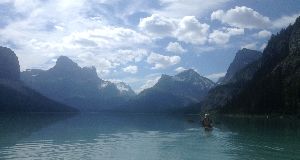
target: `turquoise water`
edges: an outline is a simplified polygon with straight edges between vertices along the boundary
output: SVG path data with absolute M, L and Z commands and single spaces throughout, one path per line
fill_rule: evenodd
M 276 159 L 293 160 L 300 159 L 300 128 L 299 123 L 294 123 L 284 120 L 274 120 L 235 118 L 230 118 L 214 119 L 215 127 L 212 132 L 206 132 L 199 126 L 200 117 L 194 116 L 158 115 L 136 114 L 106 114 L 52 115 L 34 114 L 32 115 L 22 115 L 15 116 L 1 115 L 0 120 L 0 159 L 17 159 L 21 160 L 42 159 L 67 159 L 74 160 L 78 159 L 93 160 L 103 159 L 122 160 L 188 160 L 201 159 L 205 160 L 214 159 L 226 160 L 241 159 L 268 159 L 272 160 Z

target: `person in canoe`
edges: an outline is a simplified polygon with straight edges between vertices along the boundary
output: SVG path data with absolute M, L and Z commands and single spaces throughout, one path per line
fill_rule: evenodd
M 212 125 L 212 121 L 209 116 L 209 114 L 205 114 L 205 116 L 203 120 L 202 119 L 202 124 L 206 131 L 207 130 L 212 130 L 213 126 Z

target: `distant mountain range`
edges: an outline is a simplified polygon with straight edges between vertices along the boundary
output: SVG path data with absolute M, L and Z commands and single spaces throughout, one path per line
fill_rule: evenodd
M 84 67 L 82 68 L 77 64 L 67 57 L 62 56 L 57 59 L 56 65 L 52 68 L 48 70 L 27 70 L 21 73 L 21 79 L 30 87 L 41 93 L 46 96 L 52 99 L 60 102 L 74 107 L 82 111 L 97 111 L 112 110 L 124 103 L 136 94 L 134 92 L 127 84 L 121 82 L 116 84 L 108 81 L 105 81 L 99 78 L 94 67 Z
M 96 70 L 93 66 L 89 68 L 85 67 L 81 68 L 77 64 L 67 57 L 62 56 L 57 59 L 56 65 L 52 68 L 48 70 L 39 70 L 35 69 L 31 70 L 27 70 L 21 73 L 21 78 L 24 83 L 35 90 L 52 99 L 65 104 L 76 108 L 82 111 L 117 111 L 158 112 L 164 112 L 168 110 L 175 110 L 189 105 L 190 104 L 199 102 L 205 97 L 207 93 L 215 84 L 210 80 L 199 75 L 198 73 L 191 69 L 182 72 L 174 76 L 162 75 L 158 82 L 152 87 L 143 91 L 138 95 L 126 84 L 122 82 L 114 83 L 100 79 L 97 75 Z
M 126 108 L 134 111 L 145 112 L 163 112 L 170 111 L 175 112 L 182 109 L 191 104 L 200 102 L 206 95 L 209 90 L 215 86 L 215 83 L 208 79 L 199 75 L 198 73 L 191 69 L 188 69 L 174 76 L 162 75 L 156 84 L 152 87 L 144 90 L 138 96 L 131 100 Z
M 246 49 L 242 49 L 237 52 L 233 61 L 230 65 L 225 76 L 216 83 L 200 75 L 195 71 L 191 69 L 186 70 L 173 76 L 163 74 L 156 84 L 152 87 L 147 89 L 136 95 L 129 85 L 122 82 L 114 83 L 100 79 L 97 74 L 95 67 L 81 67 L 70 59 L 64 56 L 58 58 L 55 66 L 48 70 L 31 69 L 20 73 L 20 68 L 17 56 L 9 49 L 4 47 L 0 47 L 0 112 L 71 112 L 79 110 L 83 112 L 90 111 L 118 111 L 141 112 L 191 112 L 195 113 L 215 110 L 224 113 L 237 114 L 293 114 L 300 115 L 300 18 L 298 18 L 294 24 L 282 30 L 276 35 L 272 36 L 263 52 Z
M 8 112 L 12 113 L 19 112 L 76 112 L 77 110 L 75 109 L 51 100 L 31 89 L 25 86 L 20 80 L 20 68 L 19 64 L 18 59 L 14 52 L 8 48 L 0 47 L 0 112 Z

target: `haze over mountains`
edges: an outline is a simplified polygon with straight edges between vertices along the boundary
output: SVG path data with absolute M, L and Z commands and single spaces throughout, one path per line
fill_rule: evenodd
M 31 89 L 23 85 L 23 84 L 20 80 L 20 68 L 19 64 L 18 59 L 14 52 L 8 48 L 0 47 L 0 112 L 75 112 L 76 110 L 70 107 L 61 104 L 51 100 Z
M 144 90 L 138 96 L 131 100 L 128 107 L 132 110 L 147 111 L 159 112 L 170 111 L 175 111 L 183 108 L 191 104 L 200 102 L 206 95 L 209 90 L 215 86 L 215 83 L 208 79 L 199 75 L 198 73 L 191 69 L 183 71 L 174 76 L 162 75 L 156 84 L 152 87 Z
M 153 87 L 146 89 L 137 95 L 133 91 L 130 87 L 124 83 L 114 83 L 100 79 L 94 67 L 81 67 L 70 59 L 64 56 L 58 58 L 55 66 L 48 70 L 42 70 L 36 69 L 23 71 L 20 76 L 20 69 L 17 56 L 10 49 L 3 47 L 0 48 L 0 88 L 0 95 L 1 112 L 44 112 L 77 111 L 73 107 L 81 111 L 119 111 L 142 112 L 184 112 L 185 110 L 197 112 L 202 111 L 217 110 L 223 113 L 256 114 L 294 114 L 299 115 L 300 111 L 300 17 L 294 23 L 276 35 L 272 36 L 263 52 L 246 49 L 242 49 L 236 53 L 234 60 L 230 65 L 224 78 L 220 79 L 218 84 L 200 75 L 195 71 L 191 69 L 185 70 L 173 76 L 163 74 Z M 32 89 L 26 88 L 20 80 L 20 77 L 23 82 Z M 44 97 L 48 97 L 53 100 Z
M 62 56 L 57 59 L 56 65 L 52 68 L 48 70 L 27 70 L 21 73 L 21 78 L 27 85 L 43 94 L 44 95 L 62 103 L 72 106 L 82 111 L 90 111 L 111 110 L 120 105 L 124 103 L 130 98 L 135 95 L 134 91 L 130 87 L 124 83 L 119 83 L 115 84 L 111 82 L 102 80 L 98 77 L 95 67 L 89 67 L 91 68 L 85 67 L 81 68 L 77 64 L 67 57 Z
M 77 64 L 67 57 L 62 56 L 57 59 L 56 65 L 52 68 L 46 71 L 37 69 L 31 70 L 27 70 L 21 73 L 21 78 L 27 85 L 46 96 L 52 99 L 74 107 L 82 111 L 97 111 L 120 110 L 131 110 L 150 111 L 163 111 L 167 109 L 175 109 L 178 107 L 183 107 L 193 103 L 198 103 L 215 84 L 210 80 L 201 76 L 192 69 L 186 70 L 174 76 L 162 75 L 159 81 L 152 87 L 143 91 L 137 96 L 131 88 L 126 84 L 122 82 L 116 83 L 105 81 L 99 78 L 94 67 L 89 68 L 85 67 L 81 68 Z

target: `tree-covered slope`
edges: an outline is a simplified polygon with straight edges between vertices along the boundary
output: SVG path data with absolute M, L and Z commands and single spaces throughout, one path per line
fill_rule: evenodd
M 277 114 L 300 114 L 300 18 L 298 18 L 294 24 L 284 29 L 276 35 L 272 36 L 267 45 L 263 53 L 261 65 L 251 81 L 244 87 L 240 94 L 235 97 L 224 107 L 223 112 L 230 113 L 262 114 L 268 114 L 272 113 Z

